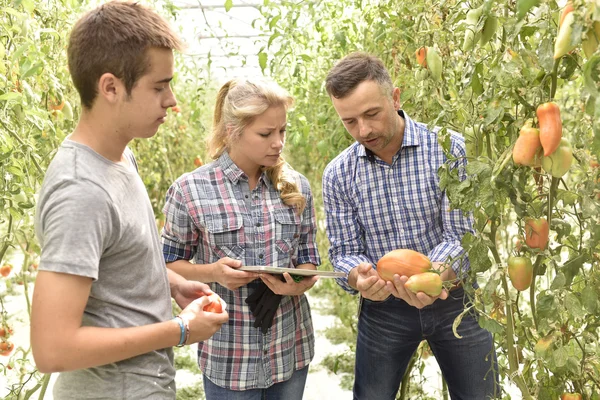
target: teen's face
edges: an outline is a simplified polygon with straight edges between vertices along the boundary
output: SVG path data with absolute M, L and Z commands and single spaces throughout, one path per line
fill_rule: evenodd
M 379 155 L 389 149 L 388 146 L 397 135 L 401 135 L 397 111 L 399 107 L 399 89 L 395 88 L 391 96 L 383 91 L 376 81 L 371 80 L 360 83 L 350 94 L 343 98 L 331 97 L 333 105 L 350 135 L 357 141 L 376 154 Z
M 241 135 L 230 144 L 229 152 L 231 157 L 241 169 L 247 172 L 258 169 L 262 166 L 269 167 L 274 165 L 278 162 L 285 143 L 286 135 L 286 127 L 287 123 L 285 106 L 270 106 L 264 113 L 254 118 L 253 122 L 245 128 Z
M 150 48 L 147 52 L 147 61 L 149 65 L 147 72 L 135 84 L 129 96 L 123 96 L 119 113 L 120 117 L 122 134 L 132 138 L 148 138 L 153 136 L 157 131 L 160 125 L 165 122 L 168 108 L 174 107 L 177 103 L 170 86 L 174 71 L 174 60 L 172 50 L 161 48 Z

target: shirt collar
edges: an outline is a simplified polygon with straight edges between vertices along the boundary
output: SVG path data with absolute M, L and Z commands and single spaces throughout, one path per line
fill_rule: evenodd
M 398 110 L 398 115 L 404 119 L 405 123 L 404 133 L 403 140 L 401 148 L 407 147 L 418 146 L 420 145 L 420 140 L 418 132 L 418 126 L 415 121 L 410 118 L 403 110 Z M 358 148 L 358 156 L 366 157 L 370 161 L 374 161 L 375 157 L 374 153 L 370 150 L 366 148 L 361 144 Z
M 223 173 L 232 183 L 237 184 L 239 180 L 247 181 L 248 179 L 247 175 L 236 165 L 230 157 L 227 151 L 224 151 L 220 157 L 216 161 L 219 167 L 222 169 Z M 263 170 L 263 172 L 259 180 L 259 184 L 262 180 L 269 188 L 272 185 Z

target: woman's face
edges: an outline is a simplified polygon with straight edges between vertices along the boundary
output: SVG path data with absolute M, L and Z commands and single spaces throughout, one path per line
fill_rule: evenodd
M 249 175 L 254 173 L 262 167 L 269 167 L 274 165 L 278 162 L 285 143 L 287 119 L 286 118 L 286 108 L 282 105 L 269 107 L 264 113 L 254 118 L 253 122 L 245 128 L 240 137 L 231 142 L 229 150 L 230 157 L 245 173 Z

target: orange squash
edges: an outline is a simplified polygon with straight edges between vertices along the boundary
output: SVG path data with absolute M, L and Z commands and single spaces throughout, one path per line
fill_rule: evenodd
M 398 249 L 389 252 L 378 260 L 376 270 L 381 278 L 387 281 L 392 281 L 394 274 L 410 277 L 414 275 L 430 271 L 432 264 L 428 257 L 419 252 L 408 249 Z
M 544 156 L 548 156 L 554 152 L 559 146 L 562 136 L 562 123 L 560 115 L 560 109 L 557 103 L 549 102 L 538 106 L 536 113 L 538 118 L 540 130 L 540 141 L 544 152 Z

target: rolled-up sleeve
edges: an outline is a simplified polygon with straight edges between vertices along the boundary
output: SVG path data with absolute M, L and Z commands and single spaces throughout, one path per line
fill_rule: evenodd
M 326 231 L 330 244 L 329 257 L 335 271 L 345 272 L 346 276 L 342 278 L 336 278 L 336 282 L 346 291 L 352 294 L 359 293 L 348 284 L 348 275 L 353 268 L 364 262 L 371 262 L 364 253 L 365 249 L 362 230 L 358 221 L 358 213 L 355 206 L 348 198 L 341 184 L 336 178 L 339 174 L 332 168 L 327 168 L 324 173 L 322 182 L 324 207 L 326 218 Z
M 313 197 L 307 180 L 303 179 L 303 183 L 306 201 L 306 205 L 302 215 L 302 221 L 300 229 L 300 233 L 297 257 L 297 265 L 310 263 L 317 266 L 321 264 L 321 262 L 317 247 L 316 238 L 317 227 Z
M 165 218 L 165 224 L 161 233 L 161 239 L 165 261 L 168 263 L 183 259 L 184 260 L 191 260 L 196 252 L 198 240 L 198 234 L 195 228 L 188 209 L 183 192 L 178 182 L 175 182 L 169 189 L 166 196 L 166 202 L 163 211 Z
M 444 192 L 442 203 L 442 216 L 443 240 L 430 251 L 428 255 L 432 262 L 441 262 L 449 264 L 459 279 L 464 278 L 470 267 L 470 262 L 461 244 L 463 236 L 468 232 L 473 233 L 473 217 L 471 213 L 466 214 L 460 209 L 450 210 L 450 201 Z M 450 168 L 458 168 L 458 175 L 461 182 L 467 179 L 466 170 L 466 152 L 463 140 L 455 138 L 452 142 L 452 147 L 451 151 L 456 160 Z

